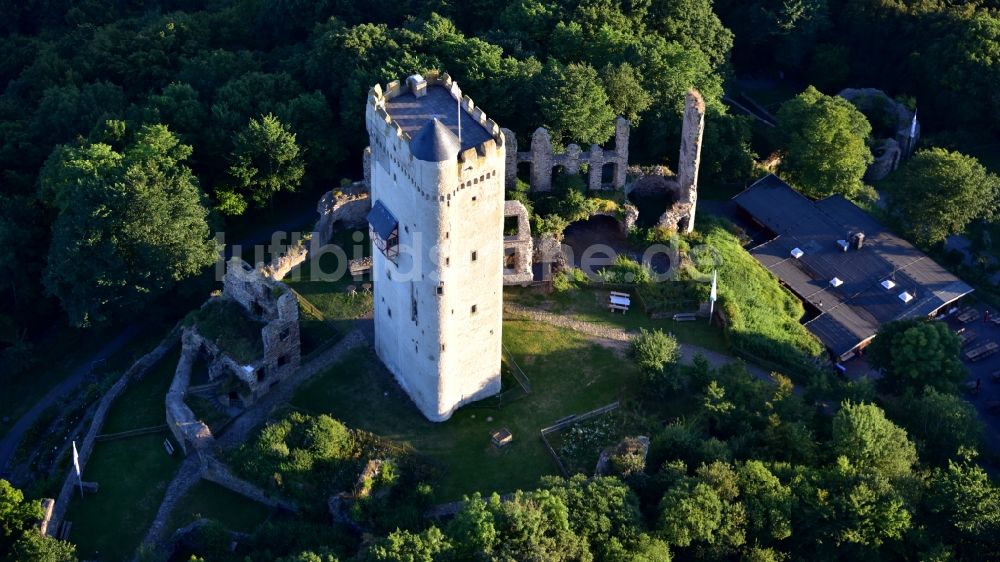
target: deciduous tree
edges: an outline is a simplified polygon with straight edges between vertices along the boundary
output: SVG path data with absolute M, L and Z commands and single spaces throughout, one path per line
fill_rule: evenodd
M 799 95 L 783 104 L 777 114 L 784 153 L 780 170 L 782 176 L 808 196 L 817 198 L 838 194 L 854 199 L 873 197 L 872 190 L 861 181 L 873 158 L 866 141 L 871 133 L 871 126 L 863 114 L 845 99 L 823 94 L 810 86 Z
M 919 244 L 935 244 L 943 241 L 948 235 L 961 233 L 974 220 L 992 218 L 997 209 L 1000 196 L 1000 177 L 990 172 L 973 157 L 939 148 L 930 148 L 919 151 L 884 182 L 884 188 L 891 201 L 887 208 L 910 239 Z

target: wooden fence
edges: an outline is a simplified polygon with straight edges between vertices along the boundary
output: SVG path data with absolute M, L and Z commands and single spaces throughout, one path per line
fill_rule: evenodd
M 614 411 L 620 407 L 620 402 L 616 401 L 612 403 L 578 415 L 572 415 L 562 418 L 551 425 L 540 430 L 540 437 L 546 449 L 555 461 L 561 473 L 565 478 L 570 476 L 562 461 L 547 439 L 547 435 L 559 431 L 577 423 Z

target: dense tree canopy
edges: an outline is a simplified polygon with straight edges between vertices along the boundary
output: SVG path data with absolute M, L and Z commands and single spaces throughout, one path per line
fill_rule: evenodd
M 41 535 L 38 531 L 37 525 L 43 514 L 40 502 L 36 500 L 26 500 L 22 491 L 12 486 L 8 481 L 0 479 L 0 560 L 9 560 L 13 562 L 77 562 L 75 548 L 72 544 Z
M 245 130 L 238 133 L 234 141 L 233 163 L 229 172 L 236 185 L 237 192 L 245 193 L 259 206 L 272 201 L 275 194 L 282 191 L 295 191 L 299 185 L 305 170 L 295 136 L 273 114 L 267 114 L 258 119 L 251 118 Z
M 42 196 L 57 210 L 44 280 L 46 289 L 57 297 L 72 321 L 79 325 L 101 323 L 126 310 L 133 310 L 180 280 L 197 273 L 216 260 L 217 247 L 210 235 L 198 182 L 185 162 L 191 154 L 191 148 L 181 143 L 164 125 L 142 127 L 120 150 L 101 142 L 59 147 L 46 164 L 41 179 Z M 124 128 L 119 126 L 117 134 L 124 135 Z
M 863 184 L 862 178 L 873 157 L 867 145 L 871 127 L 864 115 L 845 99 L 825 95 L 811 87 L 794 98 L 784 103 L 777 114 L 784 152 L 780 174 L 810 197 L 819 198 L 839 193 L 853 199 L 871 197 L 870 189 Z
M 945 323 L 912 320 L 894 322 L 883 325 L 865 354 L 872 365 L 883 370 L 882 385 L 898 393 L 909 388 L 919 393 L 927 386 L 946 392 L 953 391 L 966 374 L 966 370 L 959 357 L 960 345 L 958 338 Z
M 885 193 L 892 199 L 888 207 L 903 232 L 916 243 L 931 244 L 942 242 L 948 235 L 962 233 L 972 220 L 993 218 L 1000 198 L 1000 176 L 990 173 L 973 157 L 937 148 L 920 150 L 884 183 Z

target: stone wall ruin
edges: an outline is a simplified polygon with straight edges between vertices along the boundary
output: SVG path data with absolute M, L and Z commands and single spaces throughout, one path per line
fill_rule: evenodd
M 569 144 L 563 153 L 554 153 L 549 132 L 541 126 L 533 133 L 529 151 L 518 152 L 515 134 L 508 129 L 501 129 L 508 144 L 506 156 L 506 186 L 509 190 L 516 185 L 518 164 L 530 163 L 531 191 L 550 191 L 552 187 L 552 172 L 555 167 L 562 166 L 566 174 L 578 174 L 583 163 L 588 165 L 588 186 L 590 190 L 611 189 L 621 189 L 625 186 L 630 130 L 630 122 L 620 115 L 615 122 L 615 145 L 613 150 L 605 150 L 594 143 L 586 153 L 576 144 Z M 613 167 L 611 183 L 604 183 L 603 178 L 605 166 Z
M 263 352 L 262 356 L 248 364 L 242 364 L 210 341 L 201 337 L 199 347 L 209 357 L 209 377 L 213 381 L 230 374 L 245 383 L 250 392 L 237 397 L 247 406 L 295 371 L 301 363 L 301 351 L 298 302 L 295 296 L 287 286 L 266 276 L 259 270 L 251 267 L 238 257 L 234 257 L 227 265 L 222 296 L 217 298 L 232 300 L 239 304 L 251 318 L 264 323 L 261 333 Z
M 916 116 L 916 111 L 912 111 L 905 105 L 891 98 L 881 90 L 873 88 L 854 89 L 849 88 L 841 91 L 838 96 L 849 101 L 862 112 L 868 115 L 878 112 L 886 112 L 889 119 L 895 122 L 895 136 L 890 138 L 878 139 L 873 149 L 874 160 L 863 177 L 867 181 L 879 181 L 898 168 L 901 160 L 910 157 L 915 150 L 921 131 L 920 124 Z
M 504 272 L 503 277 L 504 285 L 527 284 L 533 280 L 532 265 L 533 245 L 527 209 L 521 202 L 514 200 L 509 200 L 504 203 L 504 218 L 515 217 L 517 223 L 516 230 L 512 235 L 504 235 Z

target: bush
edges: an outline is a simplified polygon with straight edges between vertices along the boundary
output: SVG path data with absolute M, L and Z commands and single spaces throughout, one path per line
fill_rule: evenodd
M 659 330 L 650 331 L 642 328 L 639 335 L 632 339 L 632 351 L 638 365 L 649 382 L 657 383 L 661 382 L 667 367 L 676 363 L 680 357 L 680 348 L 674 337 Z
M 532 215 L 531 219 L 533 236 L 540 237 L 547 234 L 552 236 L 558 240 L 562 238 L 564 232 L 569 223 L 566 219 L 556 214 L 548 214 L 543 217 L 538 215 Z
M 559 271 L 553 278 L 553 287 L 555 291 L 560 292 L 566 291 L 583 287 L 589 284 L 590 281 L 585 272 L 578 268 L 563 270 Z
M 599 273 L 602 280 L 607 283 L 618 284 L 636 284 L 641 285 L 650 283 L 654 275 L 652 271 L 648 266 L 641 264 L 626 256 L 622 255 L 618 255 L 615 260 L 614 264 L 609 268 L 602 269 Z

